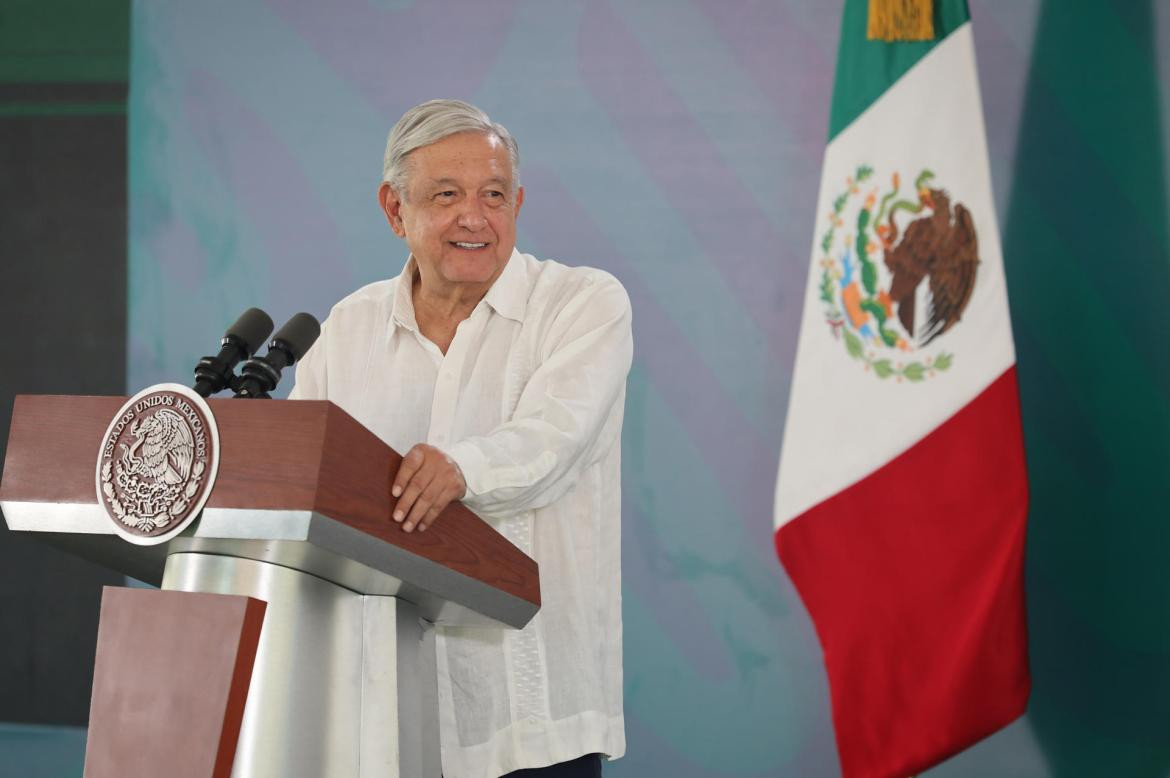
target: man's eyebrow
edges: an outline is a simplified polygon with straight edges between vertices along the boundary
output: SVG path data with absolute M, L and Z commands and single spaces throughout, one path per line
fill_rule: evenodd
M 450 186 L 461 187 L 460 183 L 455 178 L 447 177 L 442 178 L 431 179 L 429 183 L 433 186 Z M 504 186 L 508 185 L 509 181 L 501 176 L 494 176 L 485 180 L 482 185 L 494 184 Z

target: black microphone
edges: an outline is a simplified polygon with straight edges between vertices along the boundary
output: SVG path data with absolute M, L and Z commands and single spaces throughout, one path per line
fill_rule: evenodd
M 221 349 L 217 356 L 204 356 L 194 369 L 196 380 L 193 388 L 200 396 L 207 397 L 222 390 L 234 381 L 233 370 L 239 362 L 252 356 L 262 346 L 274 327 L 273 321 L 263 310 L 253 307 L 244 312 L 228 329 L 221 341 Z
M 236 398 L 255 399 L 268 399 L 280 379 L 282 370 L 300 360 L 320 335 L 320 326 L 317 320 L 309 313 L 297 313 L 272 338 L 266 356 L 249 359 L 241 368 L 240 377 L 232 385 Z

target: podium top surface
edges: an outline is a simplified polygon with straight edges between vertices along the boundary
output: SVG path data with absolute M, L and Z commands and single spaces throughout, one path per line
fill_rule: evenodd
M 137 546 L 121 539 L 96 497 L 94 472 L 102 436 L 125 397 L 22 395 L 16 398 L 0 493 L 0 503 L 10 530 L 29 532 L 84 557 L 150 583 L 160 582 L 166 554 L 182 551 L 245 557 L 301 569 L 364 594 L 396 595 L 417 603 L 426 617 L 443 624 L 501 623 L 522 627 L 540 607 L 538 565 L 462 504 L 454 503 L 424 532 L 405 533 L 390 517 L 395 501 L 388 493 L 401 456 L 338 407 L 326 401 L 286 401 L 208 400 L 220 432 L 220 470 L 201 517 L 179 536 L 160 546 Z

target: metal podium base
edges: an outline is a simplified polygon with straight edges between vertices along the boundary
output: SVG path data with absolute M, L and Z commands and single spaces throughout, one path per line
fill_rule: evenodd
M 435 778 L 441 775 L 437 710 L 437 692 L 433 628 L 419 617 L 415 605 L 392 597 L 364 596 L 310 574 L 277 565 L 240 558 L 198 553 L 175 553 L 168 556 L 161 588 L 182 591 L 248 595 L 268 602 L 232 772 L 233 778 L 272 778 L 336 776 L 367 778 Z

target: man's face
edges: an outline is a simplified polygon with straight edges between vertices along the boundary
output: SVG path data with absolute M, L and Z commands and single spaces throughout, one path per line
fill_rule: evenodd
M 486 291 L 502 271 L 515 245 L 515 224 L 523 199 L 523 188 L 514 189 L 508 150 L 494 135 L 469 132 L 454 135 L 415 150 L 408 156 L 409 172 L 406 197 L 402 197 L 386 183 L 379 189 L 379 198 L 393 231 L 405 240 L 419 267 L 422 283 L 439 292 L 452 290 L 457 286 Z

